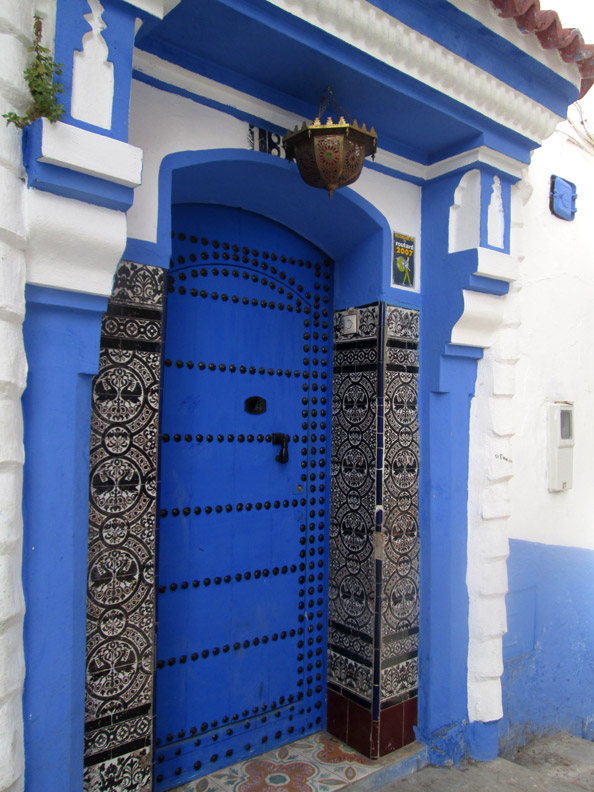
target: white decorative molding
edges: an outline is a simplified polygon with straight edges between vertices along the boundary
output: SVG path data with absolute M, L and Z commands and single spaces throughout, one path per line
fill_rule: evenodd
M 454 202 L 450 208 L 449 217 L 448 252 L 451 253 L 480 248 L 481 218 L 481 172 L 477 169 L 473 169 L 463 175 L 454 194 Z
M 300 18 L 396 69 L 448 96 L 500 124 L 538 143 L 549 137 L 562 119 L 558 115 L 466 60 L 409 27 L 365 0 L 350 0 L 329 4 L 327 0 L 266 0 L 270 3 Z
M 0 495 L 0 756 L 0 792 L 24 792 L 24 759 L 22 693 L 25 670 L 23 642 L 23 621 L 25 609 L 21 574 L 23 529 L 22 510 L 22 489 L 24 453 L 21 396 L 26 385 L 27 365 L 22 333 L 22 324 L 25 312 L 25 264 L 26 230 L 24 216 L 24 172 L 21 153 L 21 133 L 14 127 L 3 124 L 0 133 L 0 293 Z M 2 110 L 23 113 L 30 99 L 23 77 L 23 69 L 30 59 L 27 47 L 31 46 L 31 22 L 34 11 L 43 11 L 43 3 L 33 4 L 32 0 L 2 3 L 0 14 L 0 103 Z
M 426 179 L 429 166 L 423 165 L 414 161 L 380 148 L 377 150 L 374 161 L 379 165 L 394 171 L 414 177 L 421 180 Z M 368 164 L 366 160 L 365 165 Z
M 517 277 L 518 263 L 516 258 L 499 251 L 480 246 L 481 230 L 481 206 L 482 174 L 477 168 L 463 174 L 454 194 L 454 201 L 450 209 L 448 247 L 449 254 L 470 251 L 476 256 L 477 264 L 474 274 L 511 283 Z M 452 329 L 451 343 L 486 348 L 491 346 L 493 335 L 503 320 L 505 301 L 501 296 L 463 289 L 464 311 Z M 498 227 L 505 222 L 501 197 L 501 189 L 498 177 L 494 177 L 495 190 L 499 200 L 496 200 L 496 213 L 488 212 L 488 238 L 503 236 L 503 230 Z M 494 233 L 490 232 L 492 220 L 496 227 Z
M 127 143 L 61 122 L 50 123 L 47 119 L 42 119 L 43 128 L 42 135 L 42 152 L 39 162 L 56 165 L 129 187 L 136 187 L 141 183 L 142 167 L 142 150 Z
M 37 190 L 27 190 L 28 245 L 27 252 L 27 283 L 77 292 L 106 296 L 111 294 L 113 276 L 126 244 L 126 214 L 120 212 Z
M 488 244 L 494 247 L 503 249 L 504 243 L 505 218 L 502 197 L 501 183 L 499 176 L 493 177 L 492 192 L 488 209 L 488 227 L 487 231 L 488 237 Z
M 518 301 L 519 285 L 512 282 L 508 296 L 499 299 L 505 310 L 501 326 L 493 335 L 492 344 L 478 364 L 476 393 L 471 406 L 468 499 L 468 558 L 467 581 L 469 595 L 468 712 L 470 721 L 492 722 L 503 716 L 501 682 L 503 670 L 502 638 L 507 629 L 507 619 L 505 597 L 507 590 L 508 523 L 510 515 L 509 485 L 514 473 L 512 442 L 516 428 L 513 401 L 515 390 L 515 368 L 518 358 L 517 343 L 517 329 L 520 323 Z M 486 248 L 479 270 L 491 277 L 498 277 L 496 272 L 505 258 L 513 262 L 502 280 L 510 280 L 513 272 L 517 278 L 522 255 L 519 243 L 523 226 L 523 207 L 530 194 L 529 185 L 524 180 L 512 188 L 511 248 L 517 256 L 512 258 Z
M 448 0 L 449 3 L 468 15 L 472 16 L 497 35 L 503 37 L 530 56 L 572 83 L 579 89 L 581 84 L 581 75 L 576 62 L 564 62 L 558 49 L 543 49 L 536 35 L 526 32 L 522 32 L 513 18 L 501 18 L 491 3 L 483 0 Z M 546 2 L 541 7 L 547 8 Z
M 517 258 L 488 248 L 481 247 L 477 249 L 478 257 L 478 265 L 474 274 L 508 282 L 516 280 L 518 276 L 519 263 Z
M 229 87 L 191 71 L 178 66 L 141 50 L 135 49 L 133 56 L 133 68 L 138 71 L 168 84 L 205 98 L 266 120 L 275 125 L 287 129 L 303 122 L 302 117 L 240 91 Z
M 490 166 L 516 179 L 520 179 L 525 164 L 513 158 L 485 146 L 480 146 L 450 157 L 445 158 L 430 165 L 424 165 L 380 148 L 376 151 L 375 162 L 384 167 L 427 181 L 433 180 L 456 170 L 465 170 L 474 165 L 482 164 Z
M 289 129 L 303 122 L 303 118 L 289 111 L 186 69 L 178 66 L 149 53 L 135 48 L 133 59 L 133 68 L 137 71 L 159 81 L 188 92 L 199 98 L 204 98 L 241 111 L 285 129 Z M 476 163 L 489 165 L 515 178 L 520 178 L 524 164 L 506 155 L 484 146 L 480 146 L 429 165 L 422 164 L 380 148 L 376 153 L 375 162 L 384 167 L 425 181 L 437 178 L 457 169 L 466 169 Z
M 92 29 L 82 37 L 82 51 L 74 51 L 73 59 L 72 91 L 70 112 L 74 118 L 105 129 L 111 129 L 114 91 L 114 66 L 108 59 L 108 48 L 101 32 L 107 27 L 102 18 L 104 8 L 99 0 L 86 0 L 92 12 L 83 16 Z
M 122 1 L 150 14 L 160 19 L 162 19 L 182 1 L 180 0 L 124 0 Z
M 427 180 L 434 179 L 458 169 L 466 169 L 475 164 L 483 164 L 491 166 L 511 176 L 515 179 L 520 179 L 525 164 L 515 159 L 485 146 L 480 146 L 439 161 L 426 167 L 425 176 Z
M 464 306 L 463 314 L 453 327 L 451 335 L 451 343 L 453 344 L 485 348 L 491 346 L 494 333 L 502 322 L 504 310 L 504 300 L 500 296 L 467 290 L 463 290 Z

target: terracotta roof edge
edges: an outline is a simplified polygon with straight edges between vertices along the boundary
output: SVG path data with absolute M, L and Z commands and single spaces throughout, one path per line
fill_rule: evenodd
M 563 28 L 558 12 L 549 10 L 542 10 L 540 6 L 540 0 L 489 0 L 501 18 L 513 18 L 521 31 L 527 33 L 534 33 L 544 49 L 557 49 L 563 61 L 576 64 L 580 72 L 581 80 L 579 99 L 583 98 L 594 83 L 594 44 L 586 44 L 579 28 Z

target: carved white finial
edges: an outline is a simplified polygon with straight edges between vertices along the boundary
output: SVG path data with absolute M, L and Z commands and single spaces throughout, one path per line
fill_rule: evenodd
M 488 245 L 503 249 L 504 245 L 504 238 L 505 220 L 500 179 L 496 175 L 493 180 L 492 194 L 488 210 Z
M 454 202 L 450 208 L 449 223 L 449 242 L 448 247 L 449 253 L 478 248 L 480 244 L 480 212 L 481 178 L 480 170 L 475 169 L 465 173 L 462 177 L 454 195 Z
M 111 129 L 112 110 L 114 90 L 114 64 L 108 61 L 108 47 L 102 35 L 106 25 L 102 18 L 104 8 L 99 0 L 87 0 L 91 13 L 84 15 L 85 19 L 92 29 L 82 37 L 82 51 L 74 51 L 71 109 L 71 115 L 75 118 L 105 129 Z

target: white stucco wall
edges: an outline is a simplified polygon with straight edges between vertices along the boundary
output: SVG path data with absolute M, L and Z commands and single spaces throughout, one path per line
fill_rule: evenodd
M 594 549 L 594 488 L 591 483 L 594 472 L 594 239 L 592 221 L 594 214 L 594 146 L 589 154 L 567 139 L 568 124 L 564 124 L 534 156 L 530 171 L 532 195 L 525 208 L 526 253 L 522 266 L 518 307 L 519 312 L 517 377 L 513 408 L 515 431 L 511 444 L 514 472 L 509 489 L 511 512 L 509 523 L 509 538 L 553 544 Z M 546 403 L 558 400 L 574 401 L 575 436 L 573 489 L 565 492 L 549 493 L 547 483 Z M 578 195 L 578 211 L 572 223 L 553 217 L 547 206 L 551 173 L 576 183 Z
M 594 549 L 594 490 L 590 481 L 594 468 L 591 450 L 594 446 L 594 378 L 592 346 L 594 335 L 594 241 L 591 218 L 594 214 L 594 148 L 587 152 L 570 141 L 568 134 L 576 136 L 568 122 L 563 124 L 533 157 L 524 179 L 514 190 L 512 209 L 512 253 L 519 259 L 518 276 L 504 300 L 503 321 L 478 366 L 476 393 L 471 410 L 469 497 L 468 585 L 470 598 L 469 703 L 470 719 L 488 721 L 501 717 L 502 634 L 506 629 L 504 596 L 507 591 L 506 563 L 510 538 L 549 544 Z M 547 463 L 547 403 L 559 400 L 575 402 L 574 488 L 565 492 L 548 492 Z M 553 173 L 577 184 L 578 212 L 572 223 L 556 218 L 549 210 L 550 177 Z
M 129 143 L 143 150 L 143 173 L 141 186 L 136 188 L 134 204 L 128 212 L 128 237 L 155 242 L 157 232 L 159 171 L 163 158 L 172 152 L 227 148 L 236 148 L 244 150 L 248 149 L 248 123 L 228 114 L 182 96 L 164 91 L 135 80 L 132 84 Z M 352 188 L 369 201 L 385 216 L 393 231 L 413 236 L 417 241 L 416 261 L 420 262 L 421 187 L 365 167 L 362 175 Z M 230 91 L 219 96 L 230 104 L 237 104 L 237 97 Z M 253 100 L 252 112 L 261 112 L 263 103 Z M 242 95 L 241 102 L 251 101 L 247 95 Z M 220 91 L 225 92 L 224 86 L 220 86 Z M 417 275 L 417 288 L 420 281 Z
M 0 346 L 2 352 L 0 359 L 0 792 L 21 792 L 24 788 L 24 760 L 22 706 L 21 699 L 25 671 L 22 634 L 24 607 L 21 577 L 22 539 L 22 515 L 21 510 L 22 470 L 24 458 L 22 416 L 20 400 L 26 381 L 26 363 L 21 329 L 25 307 L 24 302 L 26 233 L 24 211 L 24 175 L 21 163 L 21 133 L 13 126 L 6 126 L 3 118 L 0 124 Z M 13 110 L 22 115 L 27 106 L 29 95 L 22 74 L 28 55 L 26 48 L 31 44 L 32 16 L 38 6 L 28 0 L 17 3 L 3 3 L 0 9 L 0 114 Z

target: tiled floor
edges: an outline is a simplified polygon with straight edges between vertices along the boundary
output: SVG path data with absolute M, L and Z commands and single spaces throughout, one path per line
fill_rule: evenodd
M 172 792 L 269 792 L 332 792 L 343 788 L 348 784 L 369 775 L 382 767 L 381 763 L 368 759 L 325 732 L 321 732 L 257 757 L 246 760 L 179 787 Z

